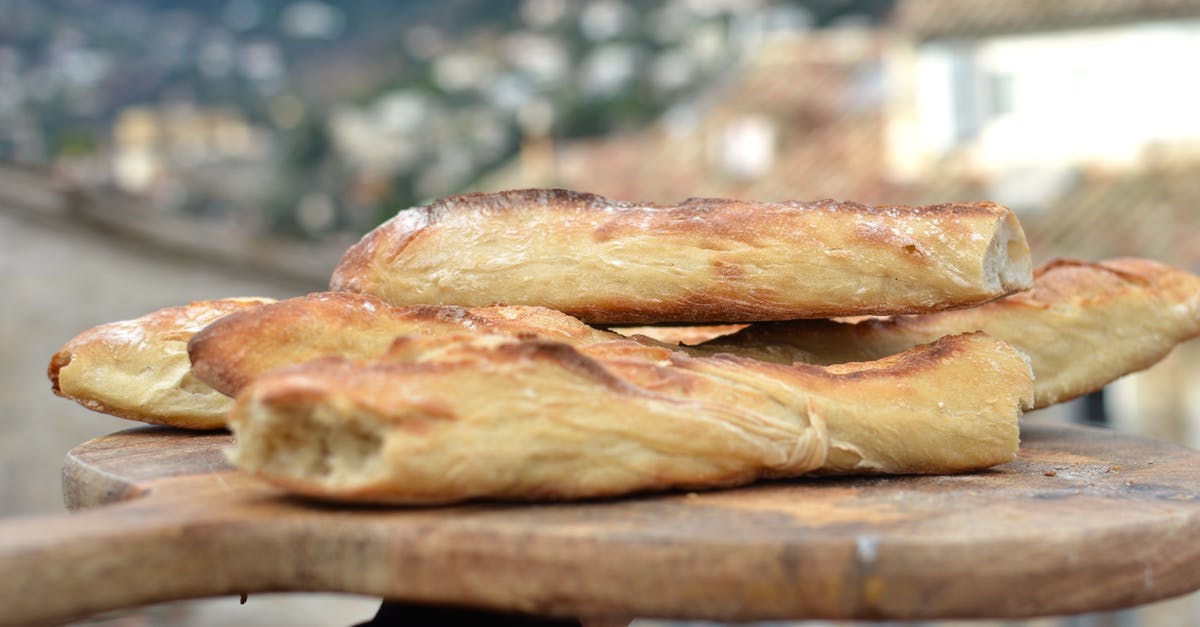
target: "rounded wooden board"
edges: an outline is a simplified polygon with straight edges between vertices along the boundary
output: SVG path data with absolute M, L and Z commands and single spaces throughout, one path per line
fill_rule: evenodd
M 89 585 L 112 587 L 106 607 L 176 598 L 284 590 L 344 591 L 416 602 L 450 603 L 552 616 L 626 616 L 729 620 L 800 618 L 924 619 L 986 617 L 999 618 L 1078 613 L 1136 605 L 1200 589 L 1200 452 L 1096 428 L 1027 422 L 1019 460 L 988 471 L 964 475 L 878 478 L 822 478 L 767 482 L 743 488 L 697 493 L 670 493 L 582 503 L 530 504 L 479 503 L 437 508 L 346 508 L 300 501 L 227 466 L 221 451 L 232 442 L 229 434 L 194 434 L 155 427 L 128 431 L 89 442 L 71 452 L 64 474 L 68 505 L 80 508 L 123 499 L 130 502 L 88 510 L 89 530 L 67 542 L 77 563 L 96 558 L 81 547 L 104 542 L 106 561 Z

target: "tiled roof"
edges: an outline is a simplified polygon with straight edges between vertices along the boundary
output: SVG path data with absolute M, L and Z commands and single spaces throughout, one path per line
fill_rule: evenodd
M 1007 0 L 997 1 L 973 0 L 900 0 L 893 12 L 891 22 L 898 30 L 921 39 L 948 38 L 966 38 L 993 34 L 1058 30 L 1118 23 L 1200 16 L 1200 0 Z
M 1041 212 L 1021 218 L 1034 252 L 1040 259 L 1061 256 L 1097 259 L 1125 256 L 1148 257 L 1195 271 L 1200 271 L 1200 160 L 1176 159 L 1125 172 L 1084 171 L 1075 186 Z

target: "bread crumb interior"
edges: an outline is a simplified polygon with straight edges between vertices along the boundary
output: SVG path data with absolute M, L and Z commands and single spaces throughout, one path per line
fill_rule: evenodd
M 992 289 L 1001 290 L 1024 289 L 1029 286 L 1032 269 L 1032 263 L 1027 245 L 1019 233 L 1008 221 L 1004 221 L 989 244 L 989 248 L 985 256 L 984 263 L 985 280 Z
M 328 407 L 318 405 L 309 407 L 257 408 L 235 431 L 237 446 L 231 454 L 232 460 L 241 467 L 268 474 L 315 482 L 328 487 L 350 487 L 369 481 L 380 461 L 384 440 L 379 428 L 354 415 L 339 416 Z

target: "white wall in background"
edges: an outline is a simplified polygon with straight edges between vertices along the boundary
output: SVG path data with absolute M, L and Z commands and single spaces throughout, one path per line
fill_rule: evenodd
M 1067 163 L 1126 165 L 1136 162 L 1148 144 L 1200 141 L 1200 19 L 1166 22 L 1145 22 L 1106 28 L 991 37 L 969 40 L 931 42 L 918 47 L 914 80 L 917 134 L 923 153 L 934 158 L 965 147 L 975 167 L 987 171 Z

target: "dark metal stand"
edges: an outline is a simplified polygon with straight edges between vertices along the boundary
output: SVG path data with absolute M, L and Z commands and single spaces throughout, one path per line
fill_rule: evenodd
M 517 614 L 502 613 L 456 607 L 420 605 L 388 601 L 384 600 L 377 613 L 370 621 L 356 625 L 355 627 L 414 627 L 456 625 L 467 625 L 483 627 L 582 627 L 581 621 L 575 620 L 549 619 Z
M 1084 396 L 1083 401 L 1083 423 L 1094 426 L 1109 426 L 1109 422 L 1103 388 Z

